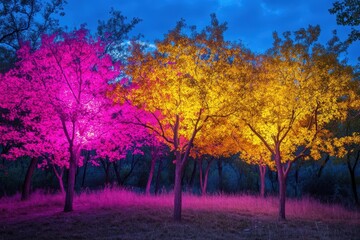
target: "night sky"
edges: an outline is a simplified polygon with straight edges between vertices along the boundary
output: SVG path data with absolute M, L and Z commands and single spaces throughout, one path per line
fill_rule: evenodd
M 122 12 L 129 19 L 136 17 L 142 19 L 133 32 L 134 36 L 140 33 L 144 35 L 144 41 L 152 42 L 156 39 L 162 39 L 167 32 L 174 27 L 177 21 L 184 18 L 189 25 L 196 25 L 199 29 L 210 23 L 210 14 L 215 12 L 220 22 L 228 22 L 228 29 L 225 36 L 227 40 L 235 41 L 240 40 L 253 51 L 260 53 L 272 46 L 272 31 L 281 33 L 288 30 L 292 31 L 310 25 L 320 24 L 322 32 L 320 40 L 327 41 L 331 36 L 332 30 L 336 29 L 343 41 L 351 28 L 337 25 L 335 15 L 331 15 L 328 11 L 334 0 L 304 0 L 300 1 L 288 0 L 157 0 L 105 0 L 101 1 L 95 0 L 68 0 L 65 10 L 66 16 L 61 20 L 62 24 L 68 26 L 70 30 L 85 22 L 90 30 L 96 30 L 98 20 L 107 20 L 111 7 Z M 359 41 L 349 48 L 349 59 L 352 64 L 356 63 L 356 59 L 360 54 L 360 45 Z

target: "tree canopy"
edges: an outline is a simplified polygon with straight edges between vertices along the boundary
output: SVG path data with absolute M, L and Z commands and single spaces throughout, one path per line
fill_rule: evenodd
M 358 27 L 360 24 L 360 2 L 356 0 L 345 0 L 341 1 L 337 1 L 333 3 L 333 7 L 329 10 L 330 13 L 336 15 L 336 18 L 337 24 L 345 26 L 351 26 L 351 31 L 348 37 L 348 40 L 350 43 L 353 42 L 360 40 L 360 29 L 359 31 Z

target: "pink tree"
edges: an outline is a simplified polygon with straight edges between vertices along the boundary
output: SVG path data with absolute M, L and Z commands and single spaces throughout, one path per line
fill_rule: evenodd
M 19 157 L 27 156 L 31 159 L 23 183 L 21 195 L 21 200 L 26 200 L 30 197 L 31 182 L 31 178 L 35 170 L 39 155 L 38 149 L 36 146 L 40 144 L 39 140 L 40 138 L 39 133 L 34 128 L 34 126 L 22 120 L 28 116 L 24 108 L 22 109 L 17 98 L 13 99 L 8 97 L 7 95 L 9 88 L 8 82 L 0 81 L 0 115 L 1 113 L 0 122 L 0 143 L 2 146 L 1 156 L 8 160 L 13 160 Z
M 11 101 L 5 100 L 4 96 L 10 96 L 8 95 L 10 89 L 4 85 L 4 81 L 0 81 L 0 84 L 4 87 L 0 87 L 2 92 L 0 94 L 3 98 L 1 102 L 1 107 L 7 107 L 6 109 L 2 109 L 2 120 L 0 126 L 0 142 L 6 149 L 5 153 L 2 153 L 3 157 L 9 160 L 13 160 L 19 157 L 27 156 L 31 159 L 25 177 L 22 188 L 21 199 L 26 200 L 30 197 L 31 183 L 31 179 L 38 162 L 39 157 L 43 157 L 45 160 L 38 166 L 42 168 L 51 166 L 59 182 L 60 192 L 64 192 L 62 177 L 65 168 L 68 168 L 69 162 L 68 152 L 65 151 L 67 144 L 66 140 L 61 138 L 55 137 L 61 135 L 61 131 L 55 127 L 42 128 L 38 128 L 38 122 L 30 112 L 22 107 L 26 107 Z
M 82 29 L 74 32 L 50 36 L 43 36 L 40 48 L 31 52 L 29 47 L 25 45 L 18 51 L 19 62 L 16 67 L 5 75 L 2 80 L 9 86 L 7 94 L 8 99 L 14 99 L 30 111 L 25 121 L 32 120 L 37 129 L 51 142 L 65 141 L 69 160 L 69 170 L 64 211 L 73 211 L 73 202 L 76 166 L 80 164 L 80 149 L 87 144 L 97 138 L 99 133 L 107 131 L 101 123 L 111 115 L 111 101 L 105 97 L 109 86 L 107 82 L 119 75 L 120 65 L 112 63 L 110 56 L 104 54 L 104 47 L 101 41 L 92 39 L 86 30 Z M 13 104 L 8 100 L 8 104 Z

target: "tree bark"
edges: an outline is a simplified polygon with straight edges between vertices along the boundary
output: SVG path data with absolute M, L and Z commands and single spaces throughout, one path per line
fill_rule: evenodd
M 59 178 L 59 187 L 62 194 L 65 194 L 65 190 L 62 178 L 63 173 L 62 175 L 61 173 L 61 178 Z
M 201 110 L 198 119 L 196 123 L 191 137 L 189 141 L 187 142 L 183 156 L 180 149 L 179 129 L 180 119 L 179 115 L 176 115 L 175 123 L 173 129 L 173 145 L 175 150 L 176 162 L 175 173 L 174 196 L 174 220 L 178 222 L 182 221 L 181 220 L 182 202 L 182 175 L 184 171 L 185 166 L 186 166 L 192 145 L 197 132 L 201 128 L 198 128 L 198 124 L 201 116 Z
M 279 219 L 282 220 L 286 220 L 285 201 L 286 203 L 286 179 L 283 174 L 278 174 L 279 188 Z
M 278 175 L 279 193 L 279 220 L 281 221 L 286 220 L 286 180 L 291 166 L 291 162 L 288 161 L 286 165 L 283 165 L 281 158 L 280 151 L 280 144 L 276 142 L 275 153 L 275 157 L 274 155 Z
M 150 196 L 151 184 L 153 177 L 155 169 L 156 161 L 156 155 L 158 154 L 152 153 L 151 155 L 152 159 L 151 160 L 151 164 L 148 178 L 146 186 L 145 194 Z
M 26 175 L 24 181 L 22 189 L 22 193 L 21 200 L 23 201 L 28 200 L 30 196 L 31 184 L 31 179 L 33 174 L 36 167 L 37 161 L 38 163 L 38 158 L 36 157 L 32 157 L 31 160 L 29 167 L 28 167 Z
M 259 164 L 258 167 L 259 165 L 260 179 L 260 195 L 263 199 L 265 196 L 265 179 L 266 169 L 266 165 L 263 165 Z
M 63 176 L 64 168 L 62 167 L 59 172 L 56 167 L 53 164 L 53 170 L 57 179 L 58 179 L 59 187 L 62 194 L 66 193 L 65 192 L 65 190 L 63 182 Z
M 203 176 L 202 164 L 202 160 L 200 157 L 199 162 L 199 168 L 200 184 L 202 195 L 206 195 L 207 193 L 208 176 L 210 168 L 211 162 L 214 160 L 212 159 L 210 160 L 207 165 L 205 170 L 204 177 Z
M 67 187 L 66 192 L 65 201 L 64 212 L 69 212 L 73 211 L 73 203 L 75 184 L 76 175 L 77 159 L 77 155 L 76 151 L 72 145 L 71 143 L 69 148 L 70 152 L 70 161 L 68 175 Z

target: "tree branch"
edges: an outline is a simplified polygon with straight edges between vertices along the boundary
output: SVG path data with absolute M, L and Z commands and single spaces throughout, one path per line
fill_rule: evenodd
M 271 154 L 275 155 L 274 151 L 263 137 L 249 124 L 247 124 L 253 133 L 263 142 L 266 147 L 271 153 Z

